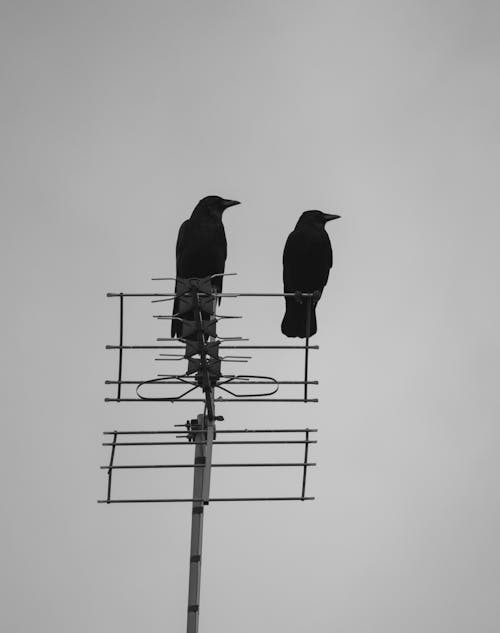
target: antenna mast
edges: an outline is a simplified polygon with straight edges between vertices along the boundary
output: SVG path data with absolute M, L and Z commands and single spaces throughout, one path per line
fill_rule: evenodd
M 295 295 L 291 293 L 253 293 L 225 294 L 215 292 L 211 277 L 200 279 L 176 279 L 176 294 L 108 293 L 108 297 L 119 297 L 119 345 L 109 345 L 105 347 L 118 351 L 118 379 L 105 381 L 109 385 L 116 385 L 116 397 L 104 399 L 109 402 L 140 402 L 155 401 L 204 403 L 204 412 L 185 424 L 186 431 L 165 430 L 155 431 L 111 431 L 104 434 L 113 436 L 113 441 L 102 444 L 111 447 L 109 464 L 100 468 L 108 470 L 107 497 L 98 503 L 192 502 L 192 512 L 187 619 L 187 633 L 198 633 L 204 510 L 210 502 L 233 501 L 261 501 L 310 500 L 315 497 L 306 497 L 307 468 L 316 464 L 308 462 L 309 445 L 317 442 L 309 437 L 316 429 L 221 429 L 220 434 L 277 433 L 304 433 L 304 439 L 242 440 L 216 440 L 216 421 L 223 421 L 223 416 L 215 416 L 215 402 L 318 402 L 308 396 L 308 387 L 319 383 L 309 380 L 309 351 L 319 347 L 309 345 L 309 335 L 303 345 L 280 345 L 274 346 L 240 345 L 241 338 L 229 339 L 237 343 L 228 344 L 216 334 L 216 323 L 224 317 L 215 315 L 217 299 L 222 296 L 282 297 Z M 301 496 L 259 497 L 211 497 L 210 484 L 211 469 L 215 467 L 235 468 L 244 467 L 292 467 L 302 469 Z M 170 345 L 124 345 L 124 298 L 151 298 L 155 303 L 177 298 L 179 310 L 174 316 L 156 315 L 159 319 L 180 319 L 182 323 L 181 345 L 173 345 L 174 339 L 156 339 Z M 112 499 L 112 473 L 118 469 L 167 468 L 186 468 L 193 467 L 193 498 L 162 498 Z M 218 352 L 224 349 L 252 349 L 256 350 L 287 349 L 304 351 L 304 380 L 277 380 L 268 376 L 221 375 L 221 363 L 226 360 L 237 361 L 237 357 L 221 357 Z M 291 444 L 304 446 L 304 461 L 259 463 L 212 463 L 213 446 L 218 444 Z M 175 360 L 184 358 L 189 362 L 186 374 L 160 375 L 156 378 L 143 380 L 123 380 L 124 350 L 159 350 L 184 350 L 184 355 L 173 358 L 171 354 L 161 351 L 159 360 Z M 194 464 L 145 464 L 115 465 L 117 446 L 194 445 Z M 117 441 L 120 435 L 161 436 L 175 433 L 182 441 Z M 148 387 L 165 387 L 176 386 L 188 389 L 175 396 L 150 396 L 143 393 Z M 282 385 L 303 387 L 303 396 L 299 398 L 278 398 L 272 397 Z M 265 385 L 268 391 L 251 394 L 232 391 L 238 385 Z M 305 292 L 302 296 L 307 302 L 307 333 L 309 329 L 313 294 Z M 122 388 L 135 387 L 135 397 L 122 396 Z M 203 398 L 185 398 L 199 388 L 202 392 Z M 215 389 L 223 391 L 225 396 L 216 398 Z M 247 357 L 238 357 L 245 362 Z

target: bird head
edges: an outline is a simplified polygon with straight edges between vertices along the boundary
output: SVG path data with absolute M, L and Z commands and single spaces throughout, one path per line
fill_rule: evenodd
M 221 220 L 223 212 L 230 207 L 240 204 L 240 202 L 235 200 L 225 199 L 218 196 L 207 196 L 200 200 L 194 210 L 192 215 L 208 217 L 208 216 L 214 219 Z
M 312 226 L 316 226 L 324 228 L 325 224 L 330 221 L 341 217 L 340 215 L 332 214 L 328 214 L 318 210 L 309 210 L 302 213 L 296 226 L 307 225 Z

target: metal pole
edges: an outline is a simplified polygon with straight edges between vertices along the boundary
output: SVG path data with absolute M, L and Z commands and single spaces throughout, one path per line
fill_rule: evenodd
M 304 401 L 307 402 L 308 398 L 308 370 L 309 346 L 309 342 L 311 323 L 311 313 L 312 301 L 311 297 L 308 296 L 306 306 L 306 334 L 305 357 L 304 386 Z
M 207 415 L 206 420 L 206 425 L 207 433 L 206 431 L 205 462 L 202 497 L 204 505 L 208 505 L 210 496 L 210 485 L 212 461 L 212 448 L 215 436 L 215 424 L 214 419 L 210 419 Z M 212 401 L 211 406 L 212 411 L 214 411 L 213 396 L 213 387 L 211 390 L 210 397 Z
M 306 429 L 305 434 L 305 444 L 304 463 L 303 474 L 302 489 L 301 493 L 303 501 L 305 498 L 305 492 L 306 484 L 307 468 L 308 464 L 307 462 L 308 458 L 308 454 L 309 442 L 308 444 L 309 436 L 309 429 Z
M 190 561 L 187 620 L 187 633 L 198 633 L 199 604 L 200 592 L 201 570 L 202 539 L 203 537 L 203 521 L 204 505 L 203 501 L 193 501 L 192 510 L 191 542 L 190 553 Z M 205 463 L 206 453 L 206 446 L 203 433 L 196 433 L 195 438 L 195 465 L 201 465 Z M 194 468 L 193 491 L 193 499 L 202 499 L 203 487 L 205 468 Z M 198 414 L 198 428 L 204 428 L 205 424 L 205 414 Z
M 109 504 L 111 497 L 112 472 L 114 468 L 113 463 L 114 463 L 114 459 L 117 437 L 117 433 L 115 430 L 113 433 L 113 440 L 111 453 L 110 460 L 108 468 L 108 480 L 107 497 L 107 501 Z
M 123 348 L 124 350 L 123 341 L 123 321 L 124 305 L 123 294 L 120 294 L 120 315 L 119 338 L 119 364 L 118 375 L 117 398 L 118 403 L 121 398 L 122 375 L 123 355 Z
M 202 316 L 197 293 L 193 291 L 193 296 L 195 308 L 195 318 L 198 328 L 198 341 L 200 349 L 202 387 L 205 395 L 205 409 L 203 414 L 199 414 L 197 427 L 203 431 L 195 433 L 195 466 L 205 466 L 194 469 L 193 484 L 193 499 L 201 499 L 201 501 L 193 501 L 192 512 L 191 545 L 188 599 L 187 628 L 187 633 L 198 633 L 201 574 L 201 565 L 204 506 L 208 505 L 210 496 L 210 479 L 212 459 L 212 446 L 215 436 L 215 421 L 214 388 L 209 373 L 205 348 L 205 341 L 202 329 Z M 213 315 L 216 310 L 216 300 L 213 299 Z

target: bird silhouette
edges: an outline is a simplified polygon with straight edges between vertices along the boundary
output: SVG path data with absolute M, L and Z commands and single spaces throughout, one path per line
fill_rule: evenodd
M 182 278 L 202 278 L 224 272 L 227 253 L 227 244 L 225 232 L 222 220 L 222 215 L 226 209 L 240 203 L 234 200 L 225 199 L 218 196 L 207 196 L 199 201 L 192 213 L 190 218 L 184 221 L 179 230 L 176 247 L 176 276 Z M 182 321 L 174 318 L 171 325 L 171 337 L 182 337 Z M 223 278 L 219 276 L 214 278 L 212 283 L 216 292 L 222 292 Z M 174 317 L 179 309 L 179 300 L 174 299 L 173 313 Z M 189 314 L 184 316 L 189 319 Z
M 283 257 L 283 280 L 285 293 L 296 293 L 296 297 L 286 297 L 286 310 L 281 326 L 282 333 L 289 337 L 305 338 L 313 335 L 317 332 L 316 305 L 328 280 L 330 269 L 332 265 L 332 250 L 330 240 L 325 228 L 325 223 L 341 217 L 339 215 L 329 214 L 316 210 L 310 210 L 302 213 L 294 229 L 289 235 L 284 248 Z M 307 312 L 309 300 L 302 297 L 300 293 L 314 293 L 311 303 L 311 311 L 309 328 L 307 333 Z

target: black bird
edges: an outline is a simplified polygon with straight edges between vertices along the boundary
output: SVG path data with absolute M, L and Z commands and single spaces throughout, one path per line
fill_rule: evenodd
M 296 297 L 286 297 L 286 310 L 281 326 L 282 333 L 289 337 L 306 338 L 307 334 L 311 336 L 316 333 L 317 327 L 315 307 L 327 282 L 332 264 L 332 252 L 330 240 L 325 228 L 326 222 L 339 218 L 339 215 L 327 214 L 317 210 L 310 210 L 302 213 L 294 229 L 290 234 L 285 245 L 283 256 L 283 280 L 285 293 L 296 293 Z M 300 297 L 300 293 L 314 293 L 312 300 L 309 333 L 307 333 L 307 312 L 308 300 Z
M 227 208 L 239 204 L 239 201 L 224 199 L 218 196 L 208 196 L 199 201 L 188 220 L 184 221 L 179 230 L 176 248 L 176 276 L 182 278 L 201 278 L 224 272 L 227 249 L 227 243 L 222 218 L 223 213 Z M 172 318 L 171 337 L 182 337 L 182 321 Z M 213 285 L 218 293 L 222 291 L 222 276 L 213 279 Z M 174 299 L 173 314 L 178 312 L 178 301 Z

